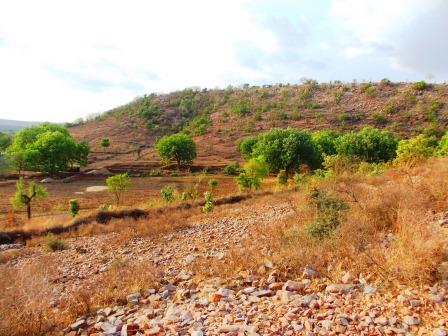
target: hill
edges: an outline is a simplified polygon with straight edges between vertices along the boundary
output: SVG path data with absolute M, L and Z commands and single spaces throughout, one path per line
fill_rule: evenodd
M 41 123 L 42 122 L 27 121 L 23 121 L 4 119 L 0 119 L 0 131 L 10 131 L 14 132 L 26 127 L 34 125 Z
M 390 130 L 402 138 L 423 132 L 441 133 L 448 125 L 448 84 L 406 83 L 392 83 L 386 80 L 378 83 L 345 83 L 337 82 L 320 84 L 311 80 L 299 85 L 247 86 L 239 88 L 230 87 L 226 89 L 187 89 L 166 94 L 144 96 L 92 119 L 77 125 L 71 125 L 70 131 L 78 139 L 87 139 L 92 147 L 91 161 L 93 165 L 106 166 L 124 162 L 135 164 L 136 159 L 141 164 L 155 164 L 159 159 L 154 149 L 154 144 L 160 136 L 177 132 L 182 130 L 193 135 L 198 145 L 198 153 L 197 164 L 207 166 L 217 166 L 241 159 L 235 145 L 238 139 L 268 130 L 273 127 L 294 127 L 313 130 L 324 129 L 333 129 L 341 131 L 356 130 L 368 125 Z M 100 147 L 100 141 L 103 136 L 111 137 L 111 146 L 106 151 Z M 141 148 L 141 158 L 137 157 L 138 148 Z

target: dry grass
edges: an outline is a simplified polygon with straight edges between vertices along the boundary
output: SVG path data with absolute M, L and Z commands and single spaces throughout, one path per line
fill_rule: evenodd
M 313 186 L 326 190 L 349 204 L 345 220 L 333 233 L 331 237 L 320 240 L 311 237 L 305 228 L 315 216 L 314 208 L 309 205 L 305 192 L 291 192 L 271 196 L 278 201 L 282 198 L 291 204 L 295 214 L 286 219 L 255 228 L 255 236 L 243 244 L 243 249 L 234 248 L 226 258 L 211 265 L 198 261 L 195 266 L 195 271 L 204 276 L 217 275 L 225 277 L 234 275 L 240 271 L 255 273 L 265 271 L 262 265 L 266 259 L 271 260 L 285 276 L 300 276 L 304 266 L 310 265 L 332 281 L 339 281 L 341 273 L 348 270 L 353 273 L 371 277 L 384 284 L 391 284 L 397 281 L 416 285 L 430 283 L 444 277 L 438 270 L 443 262 L 448 260 L 447 231 L 434 223 L 436 214 L 447 210 L 448 188 L 448 159 L 434 159 L 418 167 L 389 170 L 386 174 L 376 177 L 346 176 L 332 179 L 311 182 Z M 268 196 L 264 202 L 272 202 Z
M 73 322 L 76 317 L 87 313 L 100 306 L 122 304 L 126 302 L 126 295 L 132 292 L 144 290 L 148 288 L 154 283 L 156 275 L 152 266 L 146 262 L 144 263 L 116 261 L 108 272 L 100 274 L 87 284 L 70 292 L 61 299 L 56 295 L 61 288 L 57 282 L 57 261 L 53 256 L 49 256 L 37 264 L 30 264 L 20 269 L 8 268 L 4 265 L 0 265 L 0 322 L 0 335 L 41 335 L 56 334 Z M 57 305 L 51 304 L 54 299 Z

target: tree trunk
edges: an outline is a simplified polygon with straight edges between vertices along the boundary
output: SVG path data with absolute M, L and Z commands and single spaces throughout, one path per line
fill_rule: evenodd
M 26 204 L 27 208 L 27 215 L 29 221 L 31 218 L 31 203 L 29 202 Z
M 177 161 L 177 167 L 180 172 L 181 165 L 181 162 L 178 158 Z

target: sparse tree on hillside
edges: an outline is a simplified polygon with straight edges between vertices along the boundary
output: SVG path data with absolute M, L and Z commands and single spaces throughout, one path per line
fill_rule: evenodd
M 22 178 L 18 180 L 16 184 L 16 192 L 14 196 L 11 201 L 14 207 L 21 208 L 19 207 L 25 206 L 27 210 L 27 218 L 31 220 L 31 204 L 34 199 L 39 198 L 46 197 L 48 194 L 46 188 L 37 184 L 33 181 L 29 182 L 27 188 Z
M 104 148 L 106 148 L 110 146 L 110 141 L 109 137 L 103 137 L 101 140 L 101 146 Z
M 176 161 L 178 169 L 180 169 L 182 165 L 189 164 L 193 161 L 196 156 L 196 144 L 192 138 L 185 134 L 181 133 L 162 137 L 158 142 L 156 146 L 157 151 L 161 158 L 165 161 Z
M 108 177 L 106 180 L 106 183 L 109 191 L 114 197 L 117 208 L 118 207 L 122 198 L 123 193 L 131 187 L 131 178 L 126 173 L 124 174 L 120 174 Z

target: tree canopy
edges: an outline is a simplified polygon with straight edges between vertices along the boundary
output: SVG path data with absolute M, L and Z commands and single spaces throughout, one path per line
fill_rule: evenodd
M 284 169 L 287 175 L 297 170 L 303 163 L 312 168 L 318 167 L 319 161 L 319 153 L 312 139 L 310 131 L 288 128 L 284 129 L 276 128 L 264 133 L 260 134 L 257 143 L 253 146 L 252 157 L 257 157 L 262 156 L 270 172 L 278 172 Z
M 89 145 L 85 142 L 77 143 L 64 126 L 46 123 L 36 126 L 25 128 L 18 132 L 12 143 L 7 149 L 7 154 L 12 164 L 17 170 L 28 169 L 38 170 L 52 174 L 72 168 L 75 165 L 84 166 L 87 162 L 87 156 L 89 152 Z
M 165 161 L 174 161 L 177 163 L 178 169 L 185 164 L 189 164 L 193 161 L 196 156 L 196 145 L 194 141 L 189 135 L 181 133 L 171 135 L 162 137 L 158 142 L 156 146 L 157 151 L 161 158 Z

